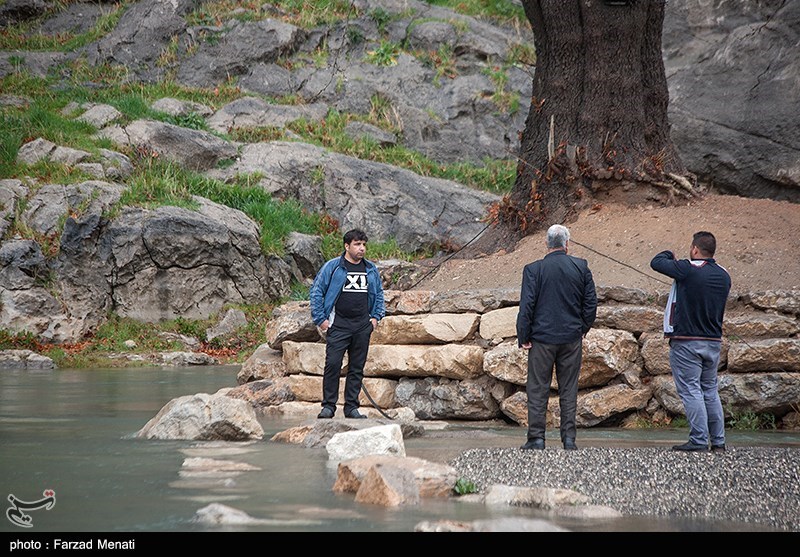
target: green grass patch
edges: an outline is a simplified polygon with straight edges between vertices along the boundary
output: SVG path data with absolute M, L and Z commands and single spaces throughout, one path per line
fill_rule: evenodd
M 225 88 L 208 91 L 191 90 L 169 82 L 157 84 L 126 84 L 96 88 L 69 82 L 53 88 L 53 80 L 33 77 L 25 73 L 14 73 L 0 79 L 0 90 L 14 91 L 16 95 L 23 96 L 30 100 L 27 109 L 7 108 L 0 110 L 0 178 L 9 178 L 32 173 L 42 179 L 67 178 L 72 171 L 62 171 L 63 176 L 59 176 L 53 165 L 32 169 L 24 168 L 16 163 L 16 159 L 20 146 L 27 142 L 40 137 L 59 145 L 94 152 L 101 147 L 114 148 L 108 140 L 93 138 L 96 128 L 73 118 L 83 110 L 67 114 L 62 113 L 70 103 L 99 103 L 111 105 L 122 113 L 121 124 L 144 118 L 154 119 L 193 129 L 207 129 L 204 118 L 196 114 L 176 117 L 150 109 L 150 105 L 157 99 L 169 97 L 206 104 L 213 109 L 216 105 L 228 102 L 240 96 L 238 89 Z M 119 77 L 112 73 L 111 80 Z
M 354 121 L 365 121 L 395 134 L 400 133 L 391 122 L 391 107 L 382 104 L 383 100 L 373 99 L 373 113 L 366 117 L 341 113 L 331 109 L 323 121 L 315 122 L 301 119 L 289 124 L 287 128 L 299 136 L 302 141 L 320 146 L 335 152 L 365 160 L 369 160 L 407 169 L 423 176 L 447 179 L 473 188 L 500 194 L 508 193 L 512 189 L 516 174 L 516 163 L 511 160 L 484 160 L 482 165 L 471 163 L 440 164 L 417 152 L 401 146 L 382 147 L 368 138 L 351 138 L 344 131 L 347 124 Z M 252 143 L 286 139 L 285 129 L 276 127 L 234 129 L 226 136 L 233 141 Z
M 297 231 L 309 234 L 317 234 L 328 229 L 322 216 L 309 213 L 295 200 L 277 201 L 259 186 L 250 184 L 249 177 L 243 177 L 232 183 L 224 183 L 188 170 L 173 162 L 143 154 L 136 161 L 136 171 L 129 181 L 129 187 L 120 199 L 119 206 L 137 206 L 152 208 L 164 205 L 173 205 L 193 209 L 198 206 L 192 199 L 193 195 L 207 198 L 217 203 L 241 210 L 259 225 L 261 236 L 260 241 L 263 252 L 280 255 L 284 253 L 283 241 L 290 232 Z
M 458 75 L 452 46 L 448 45 L 442 45 L 435 51 L 419 51 L 413 53 L 416 58 L 435 71 L 433 82 L 437 87 L 441 86 L 443 78 L 450 79 L 454 79 Z
M 372 260 L 397 259 L 409 261 L 419 258 L 428 257 L 432 255 L 432 250 L 421 250 L 415 253 L 410 253 L 400 247 L 394 239 L 386 241 L 379 241 L 369 240 L 367 244 L 366 258 Z M 344 250 L 343 236 L 345 231 L 336 231 L 323 235 L 323 241 L 322 252 L 326 259 L 340 256 Z
M 180 343 L 166 340 L 158 336 L 160 331 L 168 330 L 168 327 L 157 327 L 150 323 L 146 323 L 114 314 L 98 328 L 92 339 L 92 345 L 90 351 L 101 352 L 129 352 L 133 350 L 124 345 L 126 341 L 131 340 L 135 342 L 137 351 L 158 351 L 177 350 L 181 348 Z
M 203 4 L 187 16 L 187 22 L 191 25 L 201 25 L 218 26 L 231 19 L 243 21 L 256 21 L 270 18 L 282 20 L 305 29 L 332 24 L 341 21 L 358 17 L 357 10 L 349 0 L 316 0 L 312 3 L 305 0 L 280 0 L 273 2 L 262 0 L 212 0 Z
M 429 4 L 449 8 L 458 13 L 475 17 L 483 17 L 501 23 L 506 23 L 514 26 L 525 25 L 529 25 L 523 7 L 509 0 L 424 0 Z
M 223 359 L 228 363 L 234 362 L 243 363 L 260 346 L 268 341 L 266 334 L 266 325 L 271 318 L 275 307 L 287 300 L 282 300 L 274 305 L 270 303 L 233 306 L 233 309 L 240 309 L 245 315 L 247 324 L 228 335 L 212 339 L 209 344 L 216 350 L 215 355 Z M 224 315 L 225 311 L 219 312 L 219 316 L 214 322 L 218 322 Z M 306 295 L 302 300 L 308 300 Z
M 519 111 L 520 105 L 520 99 L 518 93 L 506 90 L 506 86 L 508 82 L 507 66 L 496 66 L 484 69 L 483 73 L 488 76 L 495 86 L 495 90 L 491 99 L 502 112 L 513 114 Z

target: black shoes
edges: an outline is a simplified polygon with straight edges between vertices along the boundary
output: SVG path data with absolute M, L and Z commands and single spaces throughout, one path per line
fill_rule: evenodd
M 541 450 L 545 449 L 545 439 L 541 438 L 535 438 L 529 440 L 523 445 L 519 449 L 526 450 Z M 564 450 L 577 450 L 578 448 L 575 442 L 575 439 L 567 437 L 562 440 Z
M 323 407 L 323 408 L 316 418 L 321 419 L 330 419 L 334 417 L 336 411 L 328 407 Z M 345 418 L 356 419 L 365 419 L 368 417 L 360 413 L 357 409 L 353 409 L 345 414 Z
M 695 444 L 691 442 L 688 442 L 681 445 L 676 445 L 671 448 L 675 451 L 696 452 L 705 452 L 709 451 L 709 447 L 706 445 Z
M 723 445 L 712 445 L 711 447 L 711 451 L 714 452 L 725 452 L 726 448 L 725 444 L 721 444 Z
M 545 449 L 545 440 L 542 438 L 534 438 L 534 439 L 527 441 L 524 445 L 519 448 L 525 450 L 541 450 Z

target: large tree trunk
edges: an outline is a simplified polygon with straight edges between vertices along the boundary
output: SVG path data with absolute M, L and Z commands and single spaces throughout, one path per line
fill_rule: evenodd
M 550 225 L 569 221 L 579 209 L 606 199 L 634 203 L 649 199 L 665 203 L 671 201 L 675 193 L 691 195 L 691 183 L 685 178 L 686 170 L 671 142 L 667 112 L 669 96 L 662 57 L 661 38 L 665 0 L 635 0 L 628 5 L 609 5 L 601 0 L 523 0 L 525 11 L 532 26 L 537 57 L 531 105 L 522 137 L 516 182 L 512 192 L 497 208 L 499 225 L 521 236 Z

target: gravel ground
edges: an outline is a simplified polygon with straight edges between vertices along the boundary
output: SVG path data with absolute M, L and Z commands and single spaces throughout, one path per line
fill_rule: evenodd
M 764 525 L 783 531 L 800 531 L 800 449 L 793 448 L 729 447 L 725 453 L 684 453 L 662 448 L 581 448 L 575 452 L 548 447 L 545 451 L 524 451 L 514 448 L 469 449 L 450 462 L 464 478 L 472 480 L 481 493 L 493 484 L 571 489 L 590 497 L 592 504 L 612 507 L 625 515 L 640 516 L 698 517 Z

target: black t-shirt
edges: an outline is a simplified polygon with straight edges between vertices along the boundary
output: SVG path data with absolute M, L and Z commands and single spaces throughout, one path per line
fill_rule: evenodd
M 345 259 L 344 263 L 347 271 L 347 276 L 342 290 L 335 304 L 335 316 L 333 326 L 340 328 L 347 328 L 351 330 L 361 329 L 369 320 L 368 288 L 367 281 L 366 266 L 363 260 L 356 264 L 351 263 Z

